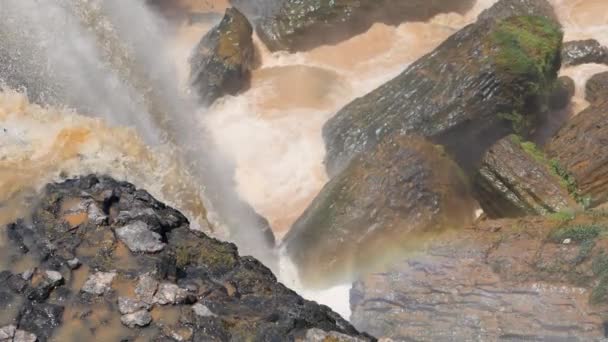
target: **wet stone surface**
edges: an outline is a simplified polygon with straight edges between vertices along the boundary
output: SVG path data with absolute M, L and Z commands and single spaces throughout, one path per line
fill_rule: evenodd
M 133 185 L 106 177 L 91 175 L 57 184 L 49 184 L 41 195 L 30 216 L 7 226 L 2 232 L 8 236 L 12 266 L 27 262 L 28 268 L 0 270 L 0 341 L 81 341 L 85 340 L 130 341 L 142 338 L 148 341 L 257 341 L 293 339 L 313 328 L 368 340 L 374 339 L 357 331 L 346 321 L 328 308 L 305 300 L 278 282 L 270 270 L 252 257 L 240 257 L 235 246 L 190 230 L 188 220 L 179 212 L 162 204 L 145 191 L 137 189 Z

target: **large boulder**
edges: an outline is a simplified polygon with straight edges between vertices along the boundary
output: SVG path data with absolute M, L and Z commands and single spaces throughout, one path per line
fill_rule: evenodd
M 555 159 L 557 168 L 564 176 L 571 187 L 576 189 L 577 195 L 589 205 L 595 206 L 608 201 L 608 102 L 602 101 L 592 105 L 568 121 L 547 144 L 546 149 L 550 157 Z
M 593 103 L 599 102 L 608 101 L 608 72 L 603 72 L 592 76 L 587 82 L 585 86 L 585 98 L 588 102 Z
M 151 341 L 273 341 L 294 340 L 314 329 L 368 341 L 371 337 L 359 333 L 346 321 L 327 307 L 305 300 L 278 282 L 270 270 L 253 258 L 239 256 L 235 245 L 222 242 L 190 229 L 187 219 L 177 211 L 164 205 L 146 192 L 128 183 L 93 175 L 47 186 L 29 217 L 9 225 L 0 238 L 1 248 L 6 249 L 11 257 L 10 269 L 0 272 L 0 313 L 0 334 L 18 334 L 10 325 L 23 329 L 20 334 L 33 333 L 42 342 L 49 339 L 58 341 L 89 340 L 118 341 L 142 338 Z M 137 236 L 148 235 L 142 239 L 146 248 L 134 247 L 137 241 L 123 231 L 137 229 Z M 35 271 L 21 271 L 20 265 L 34 265 Z M 31 296 L 44 287 L 46 296 Z M 164 248 L 147 248 L 161 243 Z
M 195 49 L 190 59 L 190 75 L 192 86 L 196 88 L 203 103 L 210 104 L 220 97 L 227 94 L 235 94 L 247 87 L 254 58 L 254 48 L 252 38 L 253 28 L 245 16 L 235 8 L 228 8 L 221 22 L 203 37 Z
M 559 176 L 543 152 L 538 149 L 534 143 L 524 141 L 515 134 L 502 139 L 492 146 L 484 156 L 474 181 L 477 200 L 487 215 L 494 218 L 533 215 L 541 215 L 578 208 L 578 205 L 569 192 L 566 180 Z
M 408 252 L 410 248 L 427 236 L 431 236 L 444 229 L 462 227 L 471 221 L 474 209 L 469 193 L 464 173 L 447 157 L 441 148 L 418 136 L 397 136 L 386 140 L 372 151 L 355 158 L 345 170 L 329 182 L 293 226 L 284 240 L 285 250 L 298 267 L 302 281 L 312 285 L 322 285 L 344 281 L 363 271 L 380 266 L 391 256 Z
M 520 3 L 514 0 L 501 0 L 487 12 L 488 20 L 481 17 L 475 24 L 467 26 L 450 37 L 435 50 L 414 63 L 398 76 L 370 93 L 348 104 L 326 123 L 323 129 L 327 152 L 325 161 L 329 175 L 334 175 L 342 169 L 355 154 L 368 150 L 394 132 L 424 135 L 445 146 L 466 169 L 477 161 L 484 151 L 498 139 L 514 131 L 524 134 L 533 127 L 539 112 L 543 110 L 560 66 L 560 53 L 562 34 L 559 26 L 545 10 L 532 11 L 533 7 L 522 12 L 511 6 L 511 16 L 503 20 L 497 20 L 491 15 L 495 9 L 502 9 L 501 4 Z M 547 1 L 537 0 L 541 4 Z
M 296 51 L 309 49 L 319 45 L 334 43 L 364 32 L 375 22 L 383 22 L 389 24 L 397 24 L 407 21 L 426 21 L 436 14 L 456 11 L 461 13 L 467 10 L 475 3 L 471 0 L 344 0 L 340 1 L 326 0 L 286 0 L 281 2 L 278 7 L 259 20 L 256 30 L 259 37 L 271 51 L 283 50 Z
M 608 313 L 608 241 L 605 234 L 608 226 L 607 217 L 594 214 L 579 216 L 571 222 L 534 218 L 482 222 L 474 227 L 438 237 L 417 254 L 394 264 L 391 268 L 381 273 L 369 274 L 356 283 L 351 291 L 352 322 L 355 326 L 381 338 L 391 338 L 396 341 L 604 341 L 605 318 Z
M 564 66 L 572 66 L 591 63 L 604 64 L 608 64 L 608 48 L 604 47 L 597 41 L 593 39 L 589 39 L 587 40 L 571 41 L 564 43 L 562 54 L 562 62 Z

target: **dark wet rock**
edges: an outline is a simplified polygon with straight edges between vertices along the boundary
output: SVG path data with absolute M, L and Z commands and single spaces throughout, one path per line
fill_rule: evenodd
M 336 175 L 354 155 L 368 150 L 393 133 L 423 135 L 445 146 L 461 166 L 470 171 L 482 155 L 495 141 L 515 131 L 524 135 L 534 130 L 540 114 L 547 106 L 547 98 L 553 87 L 560 65 L 560 53 L 562 34 L 558 24 L 547 17 L 543 11 L 524 7 L 510 6 L 515 0 L 501 0 L 486 13 L 491 14 L 503 5 L 509 10 L 511 17 L 498 22 L 490 15 L 487 20 L 482 16 L 475 24 L 467 26 L 450 37 L 435 50 L 411 65 L 400 75 L 368 94 L 355 100 L 340 110 L 322 129 L 327 151 L 325 162 L 329 175 Z M 540 3 L 547 3 L 543 0 L 535 0 Z
M 211 104 L 218 98 L 227 94 L 235 94 L 247 87 L 254 58 L 254 50 L 252 38 L 253 28 L 244 15 L 234 8 L 229 8 L 219 25 L 210 30 L 201 40 L 190 58 L 191 77 L 191 83 L 197 90 L 202 102 L 206 104 Z
M 28 299 L 35 301 L 43 301 L 48 298 L 53 290 L 58 286 L 63 284 L 64 282 L 63 276 L 59 272 L 46 270 L 48 271 L 40 272 L 34 280 L 35 281 L 30 287 L 26 289 L 25 294 Z
M 40 342 L 44 342 L 48 340 L 54 329 L 62 324 L 62 318 L 64 310 L 63 306 L 52 304 L 43 303 L 39 304 L 27 304 L 21 315 L 19 323 L 19 329 L 35 334 Z
M 436 237 L 432 242 L 384 272 L 367 275 L 355 283 L 351 291 L 352 322 L 355 326 L 380 338 L 391 338 L 396 341 L 496 341 L 500 340 L 525 341 L 604 341 L 604 318 L 608 311 L 606 296 L 605 261 L 608 242 L 602 232 L 608 227 L 607 219 L 582 215 L 570 222 L 539 218 L 485 221 L 472 228 Z
M 152 317 L 150 313 L 146 310 L 142 310 L 129 314 L 124 315 L 120 318 L 122 323 L 130 328 L 140 327 L 144 327 L 149 325 L 152 321 Z
M 407 244 L 426 234 L 432 234 L 447 228 L 460 228 L 471 222 L 474 209 L 464 174 L 445 154 L 441 148 L 418 136 L 397 136 L 393 139 L 387 139 L 370 152 L 356 157 L 345 170 L 329 182 L 297 221 L 284 239 L 284 245 L 288 254 L 298 267 L 301 279 L 306 282 L 339 282 L 371 267 L 378 267 L 387 257 L 408 249 Z
M 102 295 L 110 291 L 112 283 L 117 274 L 116 272 L 98 272 L 89 276 L 83 286 L 81 291 L 91 294 L 96 295 Z
M 116 229 L 115 232 L 118 238 L 124 243 L 125 243 L 132 252 L 142 252 L 153 253 L 161 251 L 166 246 L 161 240 L 162 237 L 157 233 L 152 231 L 148 228 L 147 224 L 141 221 L 137 221 L 129 225 Z
M 523 141 L 520 137 L 513 135 L 503 138 L 491 147 L 485 155 L 474 181 L 477 199 L 486 214 L 492 218 L 526 216 L 531 215 L 542 215 L 555 212 L 577 209 L 579 206 L 569 193 L 565 181 L 557 173 L 543 152 L 538 149 L 534 143 Z
M 569 105 L 571 100 L 575 93 L 575 83 L 573 79 L 567 76 L 560 76 L 557 80 L 552 91 L 551 91 L 548 103 L 550 109 L 554 111 L 563 109 Z
M 593 39 L 586 40 L 572 41 L 565 42 L 562 51 L 562 62 L 564 66 L 572 66 L 591 63 L 604 64 L 608 64 L 608 48 L 604 47 L 597 41 Z
M 11 227 L 14 241 L 21 241 L 28 251 L 21 252 L 18 244 L 9 244 L 16 257 L 15 262 L 22 262 L 21 258 L 36 261 L 36 269 L 61 273 L 68 282 L 57 284 L 47 298 L 37 301 L 27 298 L 26 294 L 31 287 L 20 275 L 8 271 L 0 272 L 0 303 L 5 317 L 10 316 L 9 310 L 17 309 L 16 316 L 0 323 L 4 325 L 14 324 L 19 329 L 33 333 L 43 342 L 54 336 L 90 336 L 92 328 L 96 336 L 112 336 L 117 340 L 133 340 L 142 336 L 151 341 L 180 340 L 188 341 L 233 340 L 292 340 L 307 330 L 315 328 L 373 340 L 370 336 L 359 333 L 346 321 L 328 308 L 305 300 L 278 282 L 270 270 L 252 257 L 240 257 L 235 245 L 215 240 L 200 232 L 191 230 L 185 217 L 131 184 L 104 177 L 91 175 L 47 186 L 27 219 L 16 222 Z M 143 221 L 150 231 L 159 235 L 166 247 L 155 253 L 131 252 L 114 234 L 118 229 Z M 91 205 L 97 206 L 107 218 L 95 221 L 89 216 Z M 76 257 L 82 266 L 73 270 L 67 264 Z M 19 291 L 12 290 L 7 284 L 20 281 Z M 85 279 L 83 287 L 75 279 Z M 203 315 L 198 315 L 193 308 L 193 304 Z M 46 248 L 44 252 L 39 252 L 38 245 Z M 58 278 L 54 272 L 48 279 Z
M 603 72 L 597 74 L 593 76 L 587 81 L 586 86 L 586 94 L 585 96 L 586 100 L 592 103 L 600 102 L 604 101 L 608 101 L 608 72 Z
M 555 162 L 556 168 L 568 184 L 572 192 L 575 192 L 578 198 L 590 206 L 595 206 L 608 201 L 608 102 L 603 101 L 592 105 L 566 122 L 546 146 L 547 153 Z
M 256 31 L 260 38 L 271 51 L 284 50 L 292 51 L 305 50 L 324 44 L 332 44 L 364 32 L 376 22 L 381 22 L 393 25 L 408 21 L 425 21 L 437 14 L 451 12 L 464 12 L 473 5 L 475 1 L 465 0 L 443 0 L 435 1 L 413 0 L 406 1 L 396 0 L 351 0 L 341 1 L 319 0 L 284 0 L 272 12 L 259 20 Z

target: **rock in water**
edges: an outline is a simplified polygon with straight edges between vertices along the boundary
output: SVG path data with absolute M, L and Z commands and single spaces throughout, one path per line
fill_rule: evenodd
M 583 215 L 568 223 L 540 218 L 492 221 L 486 221 L 474 227 L 438 237 L 416 255 L 397 263 L 383 272 L 365 276 L 352 287 L 351 294 L 352 321 L 355 326 L 380 338 L 391 338 L 396 341 L 604 341 L 605 318 L 608 313 L 608 283 L 606 250 L 607 242 L 605 233 L 608 222 L 605 217 L 598 221 L 590 216 Z M 569 245 L 562 242 L 568 239 L 572 240 Z
M 407 249 L 408 244 L 418 244 L 425 234 L 432 235 L 448 227 L 462 227 L 471 222 L 474 210 L 464 174 L 444 153 L 442 149 L 417 136 L 396 136 L 395 139 L 387 139 L 373 150 L 354 159 L 344 171 L 330 181 L 294 225 L 284 240 L 286 251 L 298 267 L 302 280 L 312 284 L 343 281 L 363 270 L 381 265 L 386 258 Z
M 235 8 L 228 8 L 221 22 L 203 37 L 195 49 L 190 59 L 190 76 L 192 85 L 197 89 L 201 100 L 206 104 L 211 104 L 218 98 L 228 94 L 235 94 L 247 87 L 254 58 L 254 48 L 252 38 L 253 28 L 244 15 Z
M 538 6 L 538 12 L 530 12 L 535 6 L 518 13 L 519 6 L 509 7 L 511 16 L 503 20 L 480 18 L 475 24 L 467 26 L 450 37 L 436 49 L 413 64 L 397 77 L 368 94 L 351 102 L 324 125 L 323 132 L 327 153 L 325 161 L 328 172 L 332 176 L 338 173 L 355 154 L 368 150 L 392 133 L 425 135 L 444 145 L 467 171 L 496 140 L 514 131 L 524 134 L 533 128 L 539 113 L 546 105 L 547 95 L 551 90 L 560 66 L 560 53 L 562 34 L 558 23 L 551 19 L 552 12 L 544 13 L 544 6 Z M 489 18 L 505 4 L 521 3 L 515 0 L 501 0 L 484 14 Z M 535 0 L 550 7 L 545 0 Z
M 604 64 L 608 64 L 608 48 L 604 47 L 597 41 L 593 39 L 586 40 L 572 41 L 564 43 L 562 51 L 562 62 L 564 66 L 572 66 L 591 63 Z
M 592 103 L 600 102 L 608 100 L 608 72 L 603 72 L 597 74 L 593 76 L 588 80 L 586 84 L 585 95 L 586 100 Z
M 474 182 L 478 201 L 486 214 L 494 218 L 544 214 L 578 208 L 579 206 L 570 195 L 565 180 L 561 178 L 553 168 L 548 158 L 533 143 L 524 141 L 520 137 L 513 135 L 502 139 L 489 149 L 482 160 L 480 168 Z
M 579 199 L 589 206 L 595 206 L 608 201 L 608 102 L 602 101 L 592 105 L 568 121 L 549 142 L 546 147 L 549 156 L 555 159 L 556 168 Z
M 35 274 L 30 282 L 9 270 L 0 272 L 0 336 L 35 334 L 39 341 L 58 340 L 94 340 L 109 336 L 111 341 L 144 339 L 152 341 L 180 339 L 186 341 L 275 341 L 292 340 L 314 328 L 346 335 L 368 341 L 374 339 L 358 332 L 346 321 L 327 307 L 305 300 L 278 282 L 270 270 L 252 257 L 239 257 L 236 246 L 218 241 L 191 229 L 186 218 L 177 211 L 162 204 L 146 192 L 130 184 L 105 177 L 91 175 L 57 184 L 49 184 L 33 209 L 31 218 L 16 222 L 0 232 L 7 235 L 0 238 L 12 242 L 6 245 L 16 264 L 35 261 L 41 277 Z M 154 253 L 131 252 L 115 234 L 120 228 L 136 224 L 143 227 L 144 221 L 146 229 L 159 235 L 165 247 Z M 86 216 L 79 225 L 70 225 L 63 207 L 86 207 L 95 204 L 107 218 L 99 221 Z M 48 288 L 50 296 L 27 297 L 39 277 L 53 286 Z M 72 261 L 77 258 L 82 266 L 72 270 Z
M 285 0 L 274 9 L 261 18 L 256 28 L 256 32 L 260 38 L 271 51 L 285 50 L 292 51 L 306 50 L 320 45 L 335 43 L 366 31 L 373 23 L 382 22 L 395 25 L 407 21 L 425 21 L 437 14 L 451 12 L 466 12 L 475 2 L 470 0 L 437 0 L 433 1 L 419 0 L 343 0 L 339 1 L 327 0 Z

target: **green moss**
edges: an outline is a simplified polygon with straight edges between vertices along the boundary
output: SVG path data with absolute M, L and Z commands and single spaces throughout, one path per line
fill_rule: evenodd
M 567 222 L 572 220 L 576 218 L 576 214 L 574 212 L 570 211 L 558 211 L 560 212 L 551 213 L 547 215 L 547 219 L 548 218 L 552 220 L 563 222 Z
M 499 23 L 490 36 L 492 46 L 496 48 L 493 54 L 494 60 L 498 67 L 512 74 L 523 76 L 532 81 L 546 81 L 546 75 L 556 72 L 560 64 L 556 62 L 560 50 L 563 34 L 559 26 L 548 18 L 533 16 L 519 16 L 506 19 Z M 528 84 L 532 88 L 538 88 L 537 84 Z
M 593 240 L 601 234 L 606 231 L 605 227 L 597 225 L 574 225 L 560 228 L 550 234 L 550 239 L 557 243 L 562 243 L 564 240 L 569 239 L 575 242 L 583 242 Z

